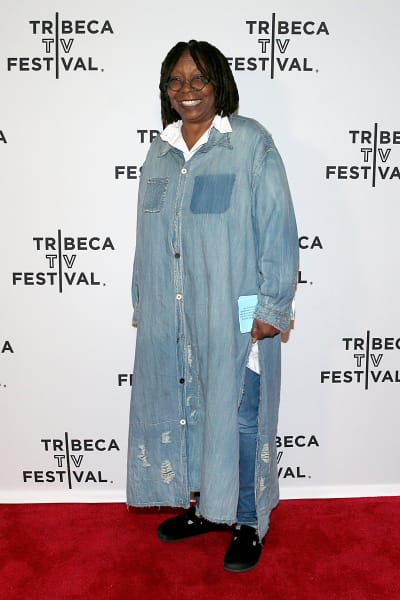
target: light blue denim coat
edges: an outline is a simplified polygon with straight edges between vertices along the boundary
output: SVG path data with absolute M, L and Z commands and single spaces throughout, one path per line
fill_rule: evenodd
M 212 522 L 235 523 L 239 486 L 239 453 L 238 408 L 241 401 L 245 367 L 251 344 L 250 334 L 239 332 L 238 297 L 259 294 L 255 317 L 284 331 L 289 328 L 292 302 L 298 270 L 298 240 L 294 213 L 283 164 L 269 133 L 256 121 L 238 116 L 230 116 L 232 133 L 221 133 L 213 127 L 208 142 L 185 164 L 183 153 L 158 137 L 153 141 L 142 170 L 139 192 L 136 248 L 132 289 L 135 321 L 138 325 L 132 392 L 128 457 L 127 503 L 134 506 L 189 506 L 190 491 L 201 491 L 201 513 Z M 281 339 L 277 336 L 259 342 L 261 389 L 256 475 L 256 502 L 260 537 L 267 532 L 271 509 L 278 503 L 279 495 L 275 441 L 280 391 Z

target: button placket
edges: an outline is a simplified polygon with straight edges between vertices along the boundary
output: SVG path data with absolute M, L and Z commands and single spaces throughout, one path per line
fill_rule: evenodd
M 177 330 L 177 352 L 178 384 L 179 388 L 178 395 L 180 406 L 180 415 L 179 424 L 184 427 L 187 423 L 185 401 L 186 386 L 185 381 L 185 370 L 186 372 L 184 351 L 185 337 L 184 322 L 183 299 L 182 260 L 175 260 L 174 265 L 174 285 L 176 310 L 177 322 L 176 320 Z M 186 180 L 182 176 L 182 181 L 179 186 L 175 204 L 175 215 L 173 225 L 173 249 L 174 259 L 181 259 L 181 233 L 182 205 Z M 182 167 L 180 171 L 181 175 L 184 176 L 188 173 L 187 167 Z

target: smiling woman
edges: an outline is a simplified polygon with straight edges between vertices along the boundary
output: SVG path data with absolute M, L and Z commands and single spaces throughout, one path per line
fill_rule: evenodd
M 219 50 L 208 43 L 193 41 L 174 45 L 162 64 L 160 84 L 163 131 L 152 143 L 142 170 L 139 191 L 136 248 L 132 288 L 134 323 L 138 328 L 133 379 L 128 464 L 128 504 L 135 506 L 181 506 L 189 510 L 160 524 L 157 536 L 163 541 L 173 541 L 221 529 L 225 525 L 236 525 L 223 563 L 226 571 L 246 571 L 256 566 L 261 553 L 261 540 L 268 528 L 269 515 L 279 499 L 277 460 L 275 443 L 280 383 L 280 332 L 288 329 L 298 267 L 298 241 L 294 213 L 283 164 L 269 133 L 256 121 L 235 115 L 238 107 L 238 91 L 227 60 Z M 239 307 L 252 300 L 249 329 L 240 327 Z M 189 508 L 191 495 L 197 498 L 197 506 Z
M 171 105 L 171 100 L 167 91 L 167 85 L 182 57 L 189 56 L 196 66 L 195 72 L 212 83 L 215 103 L 215 115 L 227 116 L 236 112 L 238 108 L 239 96 L 235 81 L 230 68 L 224 55 L 216 48 L 206 42 L 199 42 L 192 40 L 188 43 L 180 42 L 170 50 L 162 64 L 160 82 L 162 120 L 164 126 L 180 119 L 180 115 Z
M 203 133 L 210 127 L 216 113 L 214 88 L 213 84 L 206 79 L 202 77 L 198 67 L 191 56 L 190 52 L 186 50 L 175 65 L 166 84 L 167 91 L 171 106 L 179 115 L 182 121 L 182 135 L 189 149 L 190 150 Z

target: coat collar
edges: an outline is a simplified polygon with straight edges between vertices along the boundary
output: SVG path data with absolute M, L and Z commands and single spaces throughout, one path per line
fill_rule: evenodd
M 211 127 L 210 134 L 207 142 L 202 145 L 196 152 L 208 152 L 213 146 L 220 145 L 224 146 L 230 149 L 233 149 L 231 142 L 231 134 L 232 130 L 229 121 L 226 117 L 227 124 L 220 126 L 220 121 Z M 177 149 L 166 140 L 161 137 L 160 136 L 159 141 L 161 145 L 158 155 L 161 157 L 171 151 L 182 153 L 181 150 Z M 221 120 L 221 117 L 217 115 L 218 119 Z

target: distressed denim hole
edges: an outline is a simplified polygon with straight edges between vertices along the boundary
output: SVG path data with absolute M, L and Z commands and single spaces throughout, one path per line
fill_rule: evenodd
M 139 449 L 140 451 L 138 455 L 138 457 L 141 462 L 142 466 L 146 468 L 151 467 L 151 465 L 149 461 L 148 462 L 147 451 L 145 445 L 139 445 Z
M 161 466 L 161 479 L 164 483 L 169 484 L 170 484 L 173 479 L 174 479 L 176 475 L 169 460 L 164 460 Z

